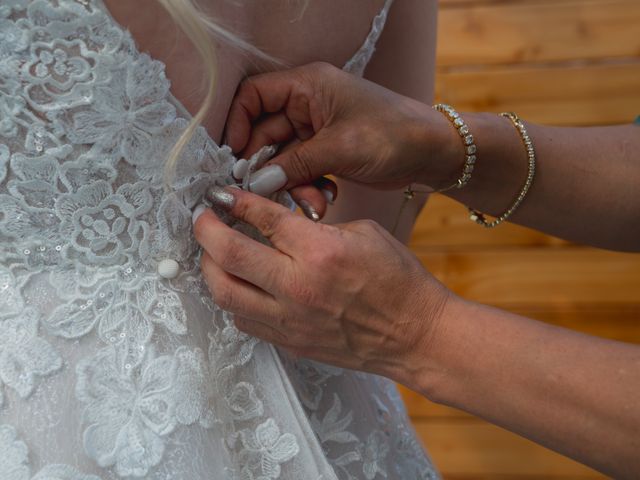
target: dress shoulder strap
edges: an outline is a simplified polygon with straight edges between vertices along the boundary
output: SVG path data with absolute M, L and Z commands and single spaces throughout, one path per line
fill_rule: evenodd
M 376 44 L 385 26 L 389 10 L 394 0 L 386 0 L 382 9 L 378 15 L 373 19 L 371 31 L 360 48 L 350 60 L 344 65 L 343 70 L 356 75 L 362 76 L 366 67 L 375 51 Z

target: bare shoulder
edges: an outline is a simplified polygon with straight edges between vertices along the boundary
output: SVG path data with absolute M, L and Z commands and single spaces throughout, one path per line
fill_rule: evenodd
M 389 14 L 387 24 L 378 43 L 376 52 L 366 71 L 366 77 L 371 80 L 404 95 L 409 96 L 425 103 L 431 103 L 433 96 L 435 73 L 435 60 L 437 29 L 437 0 L 395 0 Z

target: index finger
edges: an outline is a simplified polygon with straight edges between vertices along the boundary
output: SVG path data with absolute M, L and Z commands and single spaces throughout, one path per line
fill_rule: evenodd
M 225 224 L 210 210 L 204 210 L 198 217 L 194 225 L 194 233 L 197 240 L 213 261 L 224 271 L 266 292 L 273 294 L 279 290 L 279 279 L 283 277 L 290 259 L 275 249 L 269 247 L 231 228 Z
M 305 243 L 304 237 L 308 236 L 310 228 L 318 228 L 314 223 L 292 212 L 287 208 L 279 204 L 255 194 L 240 189 L 213 187 L 207 192 L 207 199 L 215 205 L 224 208 L 233 216 L 257 228 L 263 236 L 267 238 L 277 250 L 291 257 L 298 255 Z

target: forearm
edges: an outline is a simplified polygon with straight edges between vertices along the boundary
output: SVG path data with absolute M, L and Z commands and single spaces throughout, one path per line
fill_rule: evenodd
M 640 347 L 596 338 L 528 319 L 492 308 L 455 299 L 449 303 L 429 342 L 417 354 L 423 358 L 423 370 L 414 376 L 412 387 L 435 401 L 467 411 L 618 478 L 629 478 L 640 470 L 640 408 L 637 401 L 640 396 Z
M 577 242 L 617 250 L 640 251 L 640 196 L 638 192 L 640 184 L 640 127 L 634 125 L 585 128 L 567 128 L 547 127 L 526 123 L 529 134 L 533 141 L 537 157 L 536 176 L 527 197 L 510 221 Z M 523 185 L 527 174 L 526 153 L 520 137 L 509 120 L 493 114 L 464 114 L 478 146 L 477 163 L 470 182 L 462 189 L 448 191 L 447 195 L 477 210 L 494 215 L 502 214 L 513 202 Z M 455 130 L 449 125 L 450 133 L 442 133 L 443 141 L 448 142 L 444 148 L 449 158 L 459 158 L 448 162 L 449 173 L 440 170 L 439 175 L 457 176 L 463 157 L 461 142 Z

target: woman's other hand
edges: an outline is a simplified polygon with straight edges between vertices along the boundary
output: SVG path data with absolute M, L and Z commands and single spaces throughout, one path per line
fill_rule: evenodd
M 370 220 L 334 226 L 313 223 L 277 204 L 248 192 L 234 189 L 215 189 L 209 197 L 216 206 L 226 208 L 233 216 L 256 227 L 272 244 L 273 248 L 258 242 L 227 226 L 209 209 L 199 211 L 194 226 L 196 238 L 203 247 L 202 270 L 217 306 L 235 314 L 236 326 L 241 330 L 284 348 L 294 354 L 344 367 L 377 373 L 410 385 L 412 372 L 425 362 L 423 350 L 427 349 L 442 312 L 452 294 L 423 268 L 417 258 L 386 231 Z
M 234 151 L 247 157 L 264 145 L 278 143 L 284 145 L 280 153 L 263 168 L 282 168 L 288 180 L 285 188 L 290 189 L 299 185 L 309 184 L 323 175 L 330 174 L 379 188 L 397 188 L 413 183 L 420 183 L 436 188 L 456 177 L 462 153 L 458 151 L 460 142 L 446 119 L 428 106 L 345 72 L 328 64 L 315 63 L 286 71 L 258 75 L 245 80 L 241 85 L 231 107 L 226 128 L 226 141 Z M 449 156 L 455 160 L 449 167 L 446 160 Z

